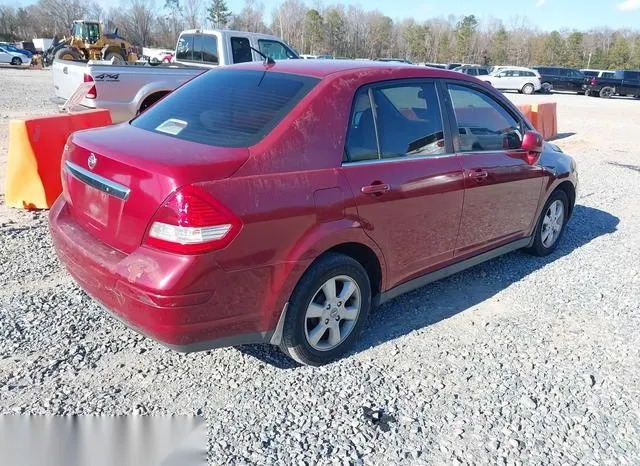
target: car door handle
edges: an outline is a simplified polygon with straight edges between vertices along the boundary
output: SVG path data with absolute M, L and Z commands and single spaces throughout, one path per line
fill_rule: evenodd
M 469 177 L 475 179 L 480 179 L 487 178 L 488 176 L 488 172 L 484 170 L 480 169 L 473 171 L 469 173 Z
M 386 192 L 390 191 L 391 188 L 389 184 L 379 183 L 374 183 L 369 185 L 363 186 L 360 191 L 365 194 L 382 194 Z

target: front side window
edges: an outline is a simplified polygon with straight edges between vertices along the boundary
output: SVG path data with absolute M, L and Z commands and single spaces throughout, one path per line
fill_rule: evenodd
M 259 39 L 258 42 L 258 47 L 261 52 L 273 59 L 276 60 L 294 59 L 298 57 L 289 49 L 285 45 L 280 42 L 271 40 Z
M 515 118 L 499 103 L 487 94 L 469 87 L 452 84 L 448 86 L 458 128 L 460 152 L 516 150 L 520 148 L 522 140 L 522 129 L 519 121 Z

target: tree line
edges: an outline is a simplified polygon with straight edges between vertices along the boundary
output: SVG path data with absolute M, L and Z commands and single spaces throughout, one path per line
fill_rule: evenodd
M 0 40 L 28 40 L 35 37 L 60 37 L 68 33 L 73 19 L 100 19 L 111 31 L 117 26 L 121 35 L 139 46 L 174 48 L 179 32 L 185 28 L 216 27 L 274 34 L 281 37 L 301 53 L 312 54 L 330 54 L 337 57 L 358 58 L 394 57 L 408 59 L 414 62 L 534 65 L 554 65 L 611 69 L 640 68 L 640 30 L 596 28 L 587 31 L 567 30 L 541 31 L 523 17 L 516 17 L 507 22 L 497 19 L 479 20 L 475 15 L 439 17 L 420 22 L 410 18 L 391 18 L 376 10 L 368 10 L 360 6 L 340 4 L 325 5 L 318 3 L 311 7 L 301 0 L 286 0 L 270 12 L 270 22 L 266 22 L 265 6 L 259 0 L 246 0 L 241 11 L 231 12 L 224 0 L 131 0 L 125 5 L 105 10 L 96 2 L 77 0 L 38 0 L 35 4 L 24 7 L 0 6 Z

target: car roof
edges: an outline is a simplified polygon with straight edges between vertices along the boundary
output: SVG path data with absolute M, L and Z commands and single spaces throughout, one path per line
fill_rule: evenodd
M 458 79 L 465 75 L 454 71 L 415 65 L 398 62 L 391 62 L 367 60 L 342 60 L 328 59 L 326 60 L 282 60 L 266 68 L 262 61 L 257 61 L 231 65 L 227 68 L 264 71 L 266 69 L 278 72 L 323 78 L 336 73 L 359 73 L 365 71 L 378 71 L 387 73 L 395 71 L 399 73 L 403 70 L 413 70 L 417 76 L 430 77 L 450 77 Z

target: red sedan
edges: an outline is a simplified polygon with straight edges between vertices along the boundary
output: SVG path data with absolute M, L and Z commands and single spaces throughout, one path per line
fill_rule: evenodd
M 195 78 L 127 124 L 75 133 L 69 140 L 63 156 L 63 193 L 50 213 L 50 229 L 60 259 L 82 288 L 113 314 L 137 330 L 179 351 L 190 351 L 257 342 L 278 344 L 289 356 L 305 364 L 320 365 L 341 357 L 354 344 L 371 308 L 398 295 L 507 252 L 524 248 L 539 256 L 549 254 L 557 247 L 576 200 L 577 174 L 573 160 L 541 138 L 508 99 L 475 78 L 454 72 L 391 63 L 299 60 L 272 64 L 250 63 L 208 71 Z

